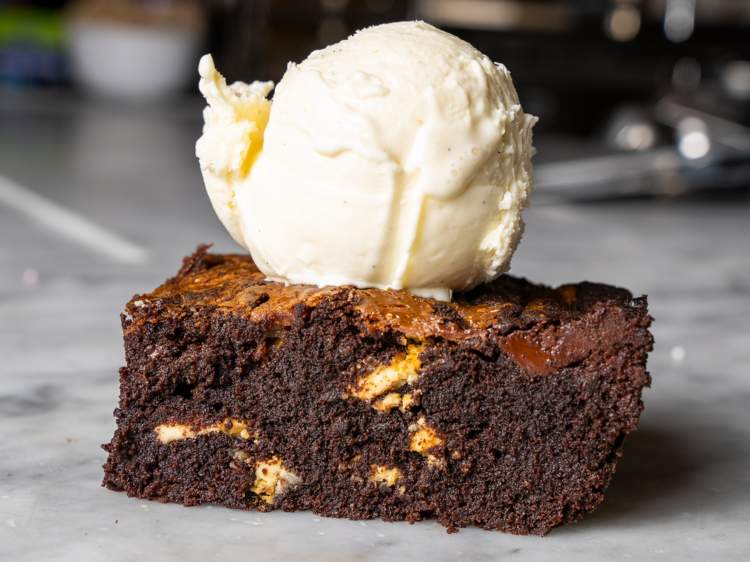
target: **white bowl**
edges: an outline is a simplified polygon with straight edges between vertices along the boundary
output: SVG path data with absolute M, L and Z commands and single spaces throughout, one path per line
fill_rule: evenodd
M 69 45 L 74 79 L 85 91 L 98 96 L 133 101 L 147 101 L 167 98 L 179 92 L 186 87 L 191 79 L 197 80 L 197 65 L 201 37 L 198 31 L 186 29 L 175 29 L 79 20 L 70 20 L 68 24 Z

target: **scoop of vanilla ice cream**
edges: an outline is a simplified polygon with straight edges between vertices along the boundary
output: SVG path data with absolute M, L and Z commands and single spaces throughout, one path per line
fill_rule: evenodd
M 508 71 L 463 41 L 422 22 L 402 22 L 364 29 L 345 41 L 313 53 L 299 65 L 291 64 L 276 88 L 272 104 L 265 99 L 272 83 L 236 84 L 228 87 L 208 55 L 200 61 L 201 89 L 208 101 L 203 136 L 196 147 L 208 192 L 217 213 L 234 238 L 250 251 L 258 267 L 269 279 L 289 283 L 405 289 L 422 296 L 450 300 L 451 294 L 493 279 L 506 270 L 523 231 L 521 212 L 533 187 L 531 129 L 537 118 L 523 114 Z

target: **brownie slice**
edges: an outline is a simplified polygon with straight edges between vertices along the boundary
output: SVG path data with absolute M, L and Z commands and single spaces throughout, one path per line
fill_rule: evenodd
M 598 506 L 615 470 L 625 436 L 636 427 L 642 407 L 641 390 L 651 382 L 645 366 L 652 343 L 646 297 L 633 298 L 627 290 L 590 283 L 549 288 L 506 275 L 444 303 L 400 291 L 293 285 L 267 282 L 248 256 L 207 254 L 205 246 L 186 259 L 178 275 L 152 293 L 133 297 L 122 317 L 127 365 L 120 370 L 121 389 L 115 436 L 104 448 L 109 453 L 103 485 L 136 497 L 193 505 L 208 501 L 247 510 L 311 510 L 320 516 L 411 521 L 432 517 L 452 531 L 467 525 L 521 534 L 546 535 L 552 527 L 575 521 Z

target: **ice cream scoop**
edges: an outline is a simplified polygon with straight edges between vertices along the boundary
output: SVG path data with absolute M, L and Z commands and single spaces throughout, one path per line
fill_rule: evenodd
M 533 187 L 531 129 L 537 118 L 522 112 L 509 72 L 460 39 L 421 22 L 402 22 L 363 29 L 348 39 L 313 53 L 299 65 L 290 63 L 270 102 L 265 99 L 273 85 L 269 82 L 227 86 L 208 54 L 200 61 L 200 88 L 209 104 L 204 113 L 205 127 L 196 149 L 209 195 L 216 211 L 234 239 L 250 251 L 259 269 L 271 280 L 293 283 L 403 289 L 418 295 L 449 301 L 453 291 L 464 291 L 506 272 L 523 230 L 521 212 Z

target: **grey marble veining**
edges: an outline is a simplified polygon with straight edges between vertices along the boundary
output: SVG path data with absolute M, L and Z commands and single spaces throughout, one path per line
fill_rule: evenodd
M 638 430 L 627 438 L 624 455 L 602 506 L 575 525 L 554 529 L 547 538 L 513 536 L 469 528 L 450 536 L 437 523 L 397 524 L 324 519 L 309 513 L 253 513 L 206 505 L 192 508 L 131 499 L 100 487 L 105 454 L 99 447 L 111 438 L 118 392 L 117 370 L 123 361 L 119 313 L 133 293 L 149 291 L 177 269 L 181 257 L 202 241 L 214 241 L 219 252 L 236 248 L 218 222 L 203 191 L 192 148 L 201 122 L 166 112 L 113 111 L 107 107 L 52 111 L 0 102 L 0 173 L 149 249 L 150 259 L 141 265 L 123 265 L 75 245 L 54 232 L 0 206 L 0 560 L 207 560 L 222 559 L 343 561 L 410 560 L 579 560 L 747 560 L 750 556 L 750 204 L 639 202 L 537 207 L 526 212 L 527 231 L 513 264 L 513 273 L 551 284 L 587 279 L 617 284 L 649 295 L 656 345 L 648 363 L 654 383 L 644 394 L 645 408 Z

